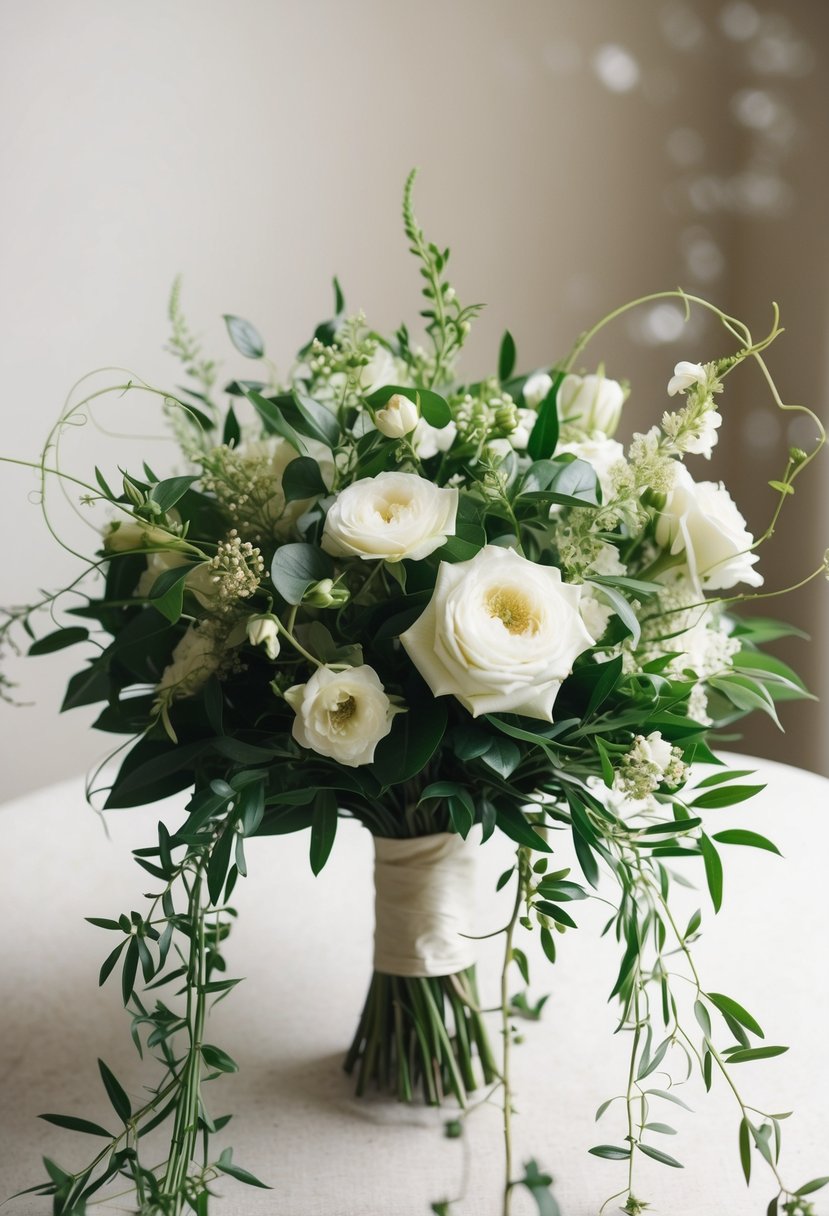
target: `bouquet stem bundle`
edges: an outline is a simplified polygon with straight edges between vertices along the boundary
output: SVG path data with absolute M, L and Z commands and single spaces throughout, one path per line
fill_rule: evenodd
M 477 1088 L 480 1074 L 485 1084 L 490 1084 L 499 1076 L 479 1004 L 474 965 L 458 974 L 436 977 L 398 977 L 374 971 L 355 1036 L 343 1065 L 350 1076 L 356 1071 L 356 1094 L 361 1097 L 370 1085 L 395 1093 L 399 1101 L 412 1102 L 419 1087 L 428 1105 L 440 1105 L 448 1094 L 464 1107 L 469 1094 Z

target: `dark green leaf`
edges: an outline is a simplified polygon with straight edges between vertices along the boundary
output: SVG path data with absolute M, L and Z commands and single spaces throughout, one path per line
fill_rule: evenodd
M 151 500 L 155 502 L 164 513 L 168 512 L 184 495 L 191 486 L 199 480 L 199 475 L 182 475 L 160 481 L 151 488 L 149 496 Z
M 231 404 L 228 409 L 225 419 L 222 440 L 223 444 L 234 447 L 239 445 L 241 438 L 241 429 L 235 412 Z
M 517 843 L 542 852 L 552 852 L 551 847 L 535 828 L 529 824 L 521 811 L 510 805 L 498 806 L 497 813 L 497 825 L 504 834 Z
M 264 343 L 256 328 L 249 322 L 238 316 L 226 314 L 224 318 L 231 341 L 236 348 L 243 356 L 253 359 L 260 359 L 264 353 Z
M 113 1133 L 105 1129 L 98 1124 L 81 1118 L 56 1114 L 40 1114 L 38 1118 L 59 1127 L 91 1135 L 99 1136 L 108 1140 L 114 1139 Z
M 822 1176 L 811 1181 L 798 1188 L 794 1193 L 800 1197 L 813 1193 L 823 1188 L 829 1184 L 829 1176 Z
M 282 478 L 282 489 L 286 502 L 298 501 L 323 496 L 329 492 L 323 480 L 318 463 L 312 457 L 298 457 L 290 462 L 285 469 Z
M 132 1111 L 131 1105 L 127 1094 L 103 1060 L 98 1059 L 99 1071 L 107 1094 L 115 1112 L 123 1123 L 127 1123 L 131 1117 Z
M 742 1005 L 728 996 L 723 996 L 721 992 L 708 992 L 707 997 L 712 1004 L 716 1004 L 721 1013 L 726 1013 L 737 1021 L 754 1035 L 760 1038 L 765 1038 L 760 1025 Z
M 723 869 L 721 860 L 717 851 L 710 839 L 703 833 L 700 837 L 699 843 L 704 862 L 707 883 L 715 911 L 719 911 L 722 903 L 723 887 Z
M 630 1149 L 617 1146 L 604 1144 L 592 1147 L 588 1150 L 590 1154 L 604 1159 L 613 1160 L 619 1160 L 628 1159 L 630 1155 Z
M 498 363 L 498 378 L 502 384 L 510 378 L 514 370 L 516 359 L 516 349 L 515 342 L 509 330 L 506 330 L 501 341 Z
M 256 390 L 250 389 L 245 394 L 247 398 L 253 405 L 263 422 L 266 428 L 270 433 L 277 434 L 286 439 L 300 455 L 307 455 L 307 448 L 303 439 L 287 420 L 279 406 L 274 402 L 266 398 Z
M 746 1049 L 741 1048 L 728 1054 L 728 1064 L 747 1062 L 775 1057 L 785 1053 L 789 1050 L 786 1046 L 772 1045 Z
M 636 1145 L 640 1151 L 658 1162 L 674 1168 L 684 1168 L 680 1162 L 673 1157 L 659 1150 L 640 1142 Z
M 278 547 L 271 566 L 271 577 L 277 592 L 290 604 L 300 604 L 305 593 L 312 584 L 333 576 L 333 564 L 327 554 L 314 545 L 303 543 L 292 543 Z
M 568 913 L 556 905 L 546 900 L 541 900 L 536 902 L 535 907 L 541 912 L 559 923 L 572 928 L 577 928 L 576 923 Z
M 35 656 L 49 654 L 86 640 L 89 636 L 88 629 L 78 626 L 74 626 L 58 630 L 34 642 L 27 651 L 30 656 Z
M 713 839 L 719 842 L 728 844 L 748 846 L 762 849 L 782 856 L 777 846 L 765 836 L 748 830 L 738 829 L 729 829 L 713 834 Z
M 747 1186 L 750 1182 L 751 1170 L 751 1150 L 750 1127 L 747 1119 L 744 1115 L 740 1122 L 739 1131 L 739 1152 L 741 1164 Z
M 207 883 L 211 904 L 216 905 L 220 902 L 231 859 L 233 849 L 235 833 L 235 819 L 229 818 L 226 822 L 219 837 L 213 845 L 207 869 Z
M 696 798 L 690 805 L 695 808 L 702 809 L 717 809 L 739 803 L 755 796 L 765 789 L 765 785 L 743 785 L 731 786 L 723 785 L 710 790 Z
M 338 818 L 337 800 L 332 790 L 324 790 L 317 795 L 312 815 L 310 845 L 310 860 L 312 872 L 317 876 L 324 866 L 330 854 L 337 830 Z
M 238 1064 L 225 1052 L 221 1049 L 213 1045 L 207 1044 L 203 1044 L 201 1048 L 201 1053 L 205 1062 L 209 1067 L 225 1073 L 233 1073 L 238 1071 Z
M 136 937 L 131 937 L 125 954 L 122 972 L 122 996 L 124 1005 L 126 1005 L 133 993 L 139 959 L 139 953 Z
M 532 429 L 528 444 L 528 454 L 535 460 L 547 459 L 553 455 L 558 441 L 559 429 L 559 422 L 557 408 L 557 394 L 565 374 L 559 372 L 554 376 L 552 386 L 538 408 L 538 415 Z

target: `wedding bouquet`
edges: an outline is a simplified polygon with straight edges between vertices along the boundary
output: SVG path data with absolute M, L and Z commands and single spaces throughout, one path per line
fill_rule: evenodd
M 755 342 L 743 324 L 696 297 L 666 292 L 719 318 L 733 350 L 676 366 L 667 391 L 675 406 L 625 448 L 615 437 L 629 387 L 581 364 L 587 343 L 628 304 L 581 337 L 568 356 L 530 374 L 517 374 L 515 341 L 505 333 L 494 375 L 470 383 L 458 378 L 457 358 L 479 308 L 462 306 L 445 274 L 450 252 L 427 242 L 412 212 L 412 174 L 404 198 L 404 228 L 424 282 L 424 346 L 404 326 L 386 337 L 346 310 L 336 281 L 335 317 L 319 326 L 285 378 L 278 375 L 255 327 L 228 315 L 229 338 L 258 374 L 217 387 L 218 373 L 183 319 L 177 288 L 171 301 L 172 347 L 191 377 L 188 391 L 163 392 L 134 377 L 71 402 L 50 436 L 38 467 L 43 491 L 56 476 L 108 511 L 99 551 L 69 589 L 85 601 L 65 610 L 73 621 L 31 644 L 32 655 L 94 641 L 94 654 L 70 681 L 63 708 L 103 702 L 96 728 L 128 737 L 104 807 L 122 809 L 190 790 L 183 822 L 135 854 L 155 884 L 145 913 L 89 918 L 117 940 L 101 970 L 101 983 L 118 967 L 136 1044 L 158 1060 L 162 1072 L 137 1110 L 106 1063 L 100 1071 L 117 1120 L 116 1131 L 67 1114 L 43 1117 L 106 1142 L 90 1163 L 70 1171 L 47 1160 L 49 1180 L 33 1190 L 54 1197 L 54 1212 L 74 1216 L 112 1180 L 128 1178 L 141 1213 L 206 1212 L 211 1183 L 221 1174 L 264 1185 L 209 1141 L 228 1121 L 209 1112 L 202 1082 L 237 1065 L 204 1035 L 209 1004 L 231 992 L 222 951 L 234 913 L 229 901 L 255 836 L 308 830 L 313 873 L 326 865 L 341 818 L 357 819 L 375 838 L 377 919 L 374 974 L 346 1065 L 361 1092 L 377 1084 L 404 1099 L 460 1104 L 481 1084 L 503 1103 L 506 1213 L 516 1185 L 528 1188 L 545 1214 L 555 1210 L 547 1176 L 531 1161 L 519 1175 L 512 1165 L 510 1059 L 517 1016 L 541 1012 L 510 992 L 513 969 L 529 984 L 527 954 L 515 943 L 519 928 L 537 935 L 551 963 L 563 935 L 577 949 L 575 906 L 604 880 L 622 960 L 611 984 L 631 1053 L 623 1132 L 593 1154 L 627 1163 L 623 1211 L 635 1216 L 634 1166 L 643 1156 L 675 1168 L 680 1162 L 660 1149 L 651 1110 L 678 1100 L 671 1084 L 655 1089 L 652 1074 L 700 1068 L 708 1087 L 715 1070 L 782 1052 L 734 997 L 706 990 L 690 956 L 703 914 L 681 928 L 672 911 L 672 891 L 686 862 L 700 859 L 714 911 L 722 897 L 721 846 L 775 847 L 748 828 L 707 829 L 704 813 L 744 801 L 759 789 L 724 767 L 709 748 L 717 733 L 757 708 L 777 719 L 776 702 L 809 695 L 797 674 L 761 648 L 792 629 L 764 617 L 739 618 L 734 609 L 762 584 L 757 551 L 824 437 L 817 418 L 814 451 L 790 450 L 767 531 L 755 541 L 727 490 L 699 473 L 718 439 L 726 380 L 748 359 L 757 362 L 779 407 L 783 408 L 762 354 L 779 330 Z M 108 392 L 157 396 L 181 450 L 176 470 L 160 478 L 146 465 L 80 479 L 60 468 L 61 435 Z M 516 892 L 504 942 L 497 1053 L 490 1043 L 476 979 L 471 894 L 475 852 L 497 831 L 515 843 L 515 863 L 500 878 Z M 779 1175 L 780 1121 L 738 1099 L 740 1159 L 748 1180 L 754 1147 L 776 1178 L 770 1213 L 806 1213 L 822 1178 L 790 1191 Z M 143 1136 L 164 1124 L 172 1126 L 166 1160 L 150 1168 L 142 1154 Z M 556 832 L 571 834 L 581 874 L 556 866 Z M 10 610 L 3 630 L 32 629 L 27 608 Z M 695 1020 L 689 1021 L 676 956 L 687 968 Z M 690 779 L 695 761 L 720 766 L 703 781 Z M 62 590 L 33 607 L 60 607 Z

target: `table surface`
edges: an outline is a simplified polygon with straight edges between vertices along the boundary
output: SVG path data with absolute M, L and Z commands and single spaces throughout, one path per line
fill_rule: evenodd
M 357 824 L 343 823 L 328 867 L 314 880 L 307 863 L 307 834 L 263 839 L 249 849 L 250 876 L 233 893 L 240 917 L 227 946 L 228 973 L 246 979 L 212 1014 L 210 1037 L 238 1060 L 241 1070 L 206 1087 L 212 1113 L 236 1112 L 225 1136 L 239 1162 L 271 1184 L 273 1191 L 254 1190 L 227 1179 L 216 1185 L 222 1216 L 427 1216 L 432 1202 L 457 1195 L 467 1172 L 466 1195 L 453 1213 L 496 1216 L 501 1182 L 499 1111 L 485 1104 L 470 1116 L 464 1141 L 445 1139 L 440 1130 L 449 1113 L 382 1099 L 356 1100 L 340 1065 L 363 1000 L 371 966 L 372 905 L 371 840 Z M 107 934 L 82 919 L 142 908 L 145 882 L 129 850 L 153 842 L 158 818 L 175 825 L 183 799 L 107 814 L 108 834 L 84 802 L 80 780 L 45 789 L 2 807 L 3 850 L 0 1036 L 0 1198 L 42 1180 L 41 1155 L 77 1168 L 94 1141 L 36 1120 L 46 1110 L 106 1121 L 108 1108 L 94 1062 L 101 1055 L 134 1096 L 148 1077 L 132 1046 L 115 984 L 96 988 L 97 970 L 108 948 Z M 823 847 L 829 780 L 766 760 L 734 757 L 733 766 L 756 769 L 768 789 L 748 804 L 708 813 L 713 830 L 743 825 L 772 836 L 786 859 L 753 849 L 728 849 L 724 907 L 715 920 L 705 893 L 687 892 L 687 908 L 704 907 L 704 934 L 695 952 L 704 987 L 734 995 L 760 1019 L 770 1042 L 791 1044 L 788 1055 L 741 1066 L 740 1080 L 751 1104 L 796 1115 L 784 1124 L 783 1176 L 791 1187 L 829 1171 L 829 970 L 826 953 L 829 925 Z M 603 1201 L 625 1185 L 625 1164 L 599 1160 L 586 1152 L 595 1143 L 621 1141 L 619 1103 L 596 1125 L 593 1114 L 601 1102 L 625 1089 L 626 1036 L 614 1036 L 615 1005 L 606 1001 L 618 964 L 618 948 L 599 934 L 608 909 L 592 900 L 579 906 L 579 930 L 560 939 L 559 961 L 553 969 L 539 955 L 532 934 L 518 942 L 530 955 L 534 994 L 551 993 L 542 1022 L 526 1024 L 525 1041 L 514 1053 L 516 1159 L 534 1157 L 554 1175 L 563 1216 L 595 1216 Z M 709 1096 L 695 1078 L 681 1091 L 696 1113 L 670 1108 L 679 1135 L 660 1141 L 686 1165 L 680 1171 L 642 1160 L 636 1190 L 659 1213 L 682 1216 L 763 1214 L 773 1189 L 759 1157 L 747 1191 L 737 1156 L 738 1111 L 726 1086 L 717 1079 Z M 494 895 L 494 880 L 510 857 L 509 842 L 495 838 L 480 853 L 478 917 L 482 934 L 504 923 L 508 894 Z M 482 943 L 480 968 L 484 1003 L 496 999 L 499 940 Z M 47 1213 L 49 1202 L 28 1197 L 8 1206 L 10 1215 Z M 514 1216 L 537 1211 L 529 1196 L 515 1194 Z M 563 866 L 571 857 L 563 833 L 554 843 Z M 123 1201 L 97 1209 L 105 1213 L 126 1210 Z M 690 862 L 688 876 L 701 882 L 698 862 Z

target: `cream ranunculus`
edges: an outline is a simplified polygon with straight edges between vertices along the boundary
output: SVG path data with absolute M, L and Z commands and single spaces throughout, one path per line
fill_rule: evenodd
M 560 385 L 557 396 L 558 413 L 562 423 L 572 423 L 585 433 L 599 432 L 611 437 L 618 425 L 626 394 L 621 384 L 598 374 L 592 374 L 581 377 L 571 373 L 565 376 Z
M 422 559 L 444 544 L 447 538 L 454 534 L 459 495 L 457 488 L 439 488 L 416 474 L 401 472 L 387 472 L 357 481 L 341 491 L 328 511 L 322 541 L 323 550 L 335 556 L 357 556 L 365 559 L 395 562 L 405 558 Z
M 698 589 L 725 590 L 741 582 L 758 587 L 763 581 L 762 576 L 752 568 L 759 558 L 749 550 L 754 540 L 733 500 L 722 484 L 709 481 L 696 483 L 684 465 L 678 463 L 674 484 L 656 521 L 656 542 L 673 555 L 683 555 L 693 584 Z
M 337 671 L 321 666 L 304 685 L 295 685 L 284 694 L 296 714 L 292 732 L 294 739 L 302 746 L 350 767 L 372 763 L 377 745 L 390 731 L 394 714 L 400 711 L 392 705 L 376 672 L 369 666 L 364 665 Z
M 401 637 L 401 643 L 435 695 L 453 694 L 474 716 L 497 712 L 511 712 L 550 721 L 556 696 L 576 657 L 594 643 L 579 614 L 580 587 L 563 583 L 558 568 L 538 565 L 510 550 L 489 544 L 468 562 L 441 564 L 433 597 L 422 615 Z
M 392 394 L 385 406 L 376 412 L 375 419 L 376 428 L 386 437 L 396 439 L 402 438 L 414 431 L 418 424 L 419 418 L 419 412 L 417 406 L 402 394 Z

